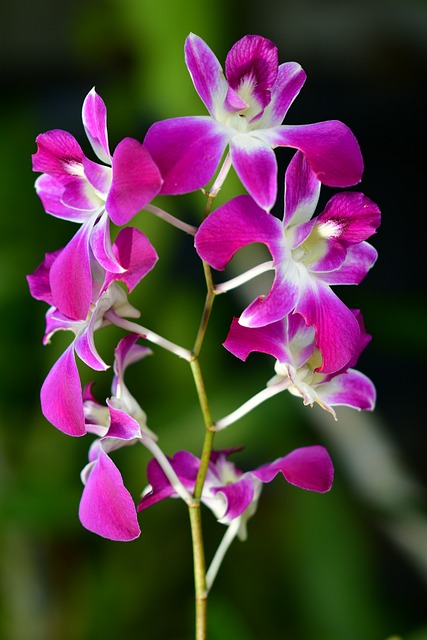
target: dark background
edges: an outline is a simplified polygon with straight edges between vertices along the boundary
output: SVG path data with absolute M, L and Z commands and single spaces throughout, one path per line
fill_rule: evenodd
M 103 540 L 83 530 L 76 515 L 81 491 L 79 473 L 87 461 L 88 439 L 73 440 L 56 431 L 40 415 L 38 393 L 44 377 L 71 337 L 56 335 L 49 347 L 41 347 L 45 308 L 30 298 L 24 276 L 35 269 L 46 252 L 64 246 L 76 228 L 45 214 L 34 191 L 31 161 L 36 134 L 57 127 L 72 132 L 90 155 L 81 124 L 81 104 L 94 84 L 108 106 L 111 149 L 126 135 L 142 139 L 150 123 L 165 117 L 205 113 L 184 65 L 183 43 L 190 30 L 205 38 L 222 63 L 230 46 L 245 33 L 260 33 L 278 44 L 280 61 L 298 60 L 309 76 L 289 114 L 286 122 L 299 124 L 338 118 L 350 126 L 360 142 L 365 161 L 365 174 L 359 189 L 380 205 L 383 224 L 372 242 L 379 251 L 379 262 L 360 286 L 339 291 L 349 306 L 361 308 L 373 339 L 359 366 L 376 382 L 379 406 L 372 416 L 341 410 L 337 425 L 317 407 L 310 411 L 290 396 L 280 395 L 217 437 L 217 446 L 246 445 L 235 461 L 248 470 L 306 444 L 325 443 L 334 459 L 337 477 L 331 493 L 321 496 L 298 491 L 278 479 L 265 489 L 246 543 L 234 542 L 210 596 L 210 636 L 212 640 L 275 638 L 294 640 L 385 640 L 395 635 L 405 640 L 427 640 L 426 421 L 424 415 L 426 343 L 425 316 L 425 178 L 427 50 L 427 4 L 421 0 L 364 1 L 267 0 L 231 10 L 228 2 L 117 0 L 31 3 L 23 0 L 2 5 L 0 133 L 1 190 L 0 241 L 1 395 L 0 428 L 0 637 L 6 640 L 102 640 L 133 637 L 167 640 L 191 639 L 193 618 L 191 552 L 187 512 L 181 503 L 172 500 L 142 514 L 142 538 L 126 545 Z M 133 221 L 150 237 L 160 256 L 159 264 L 130 299 L 142 312 L 142 324 L 185 346 L 192 346 L 204 298 L 202 274 L 190 240 L 144 213 Z M 202 438 L 201 418 L 187 365 L 156 349 L 155 356 L 129 370 L 129 386 L 148 414 L 149 423 L 167 454 L 184 447 L 198 454 Z M 260 389 L 272 374 L 270 359 L 255 355 L 243 366 L 221 348 L 232 314 L 238 314 L 243 304 L 237 295 L 217 300 L 202 359 L 214 415 L 220 418 Z M 118 452 L 115 458 L 135 498 L 145 485 L 146 452 L 136 447 Z M 201 194 L 161 201 L 173 213 L 197 225 L 204 202 Z M 224 529 L 206 512 L 204 522 L 208 558 L 213 553 Z M 96 343 L 107 359 L 121 334 L 113 329 L 101 331 Z M 99 376 L 81 368 L 84 381 L 96 378 L 100 400 L 109 393 L 110 373 Z M 232 176 L 219 201 L 239 192 Z M 277 152 L 282 163 L 290 159 L 287 151 Z M 323 189 L 323 202 L 334 192 Z

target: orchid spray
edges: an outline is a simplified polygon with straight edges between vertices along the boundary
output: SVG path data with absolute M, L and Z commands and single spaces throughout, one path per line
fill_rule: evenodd
M 233 538 L 246 538 L 248 520 L 254 515 L 264 485 L 280 474 L 291 485 L 321 493 L 331 489 L 334 466 L 325 448 L 318 444 L 273 454 L 273 461 L 243 472 L 230 460 L 237 449 L 214 449 L 215 436 L 269 398 L 286 390 L 308 405 L 318 404 L 336 418 L 333 406 L 346 405 L 362 411 L 375 408 L 375 388 L 368 378 L 353 368 L 369 339 L 359 310 L 349 310 L 332 289 L 334 285 L 359 284 L 376 260 L 376 251 L 367 241 L 381 222 L 378 207 L 361 192 L 341 191 L 332 196 L 322 212 L 314 216 L 322 184 L 337 188 L 352 187 L 362 179 L 363 163 L 358 143 L 349 128 L 338 120 L 296 126 L 281 123 L 307 77 L 298 63 L 279 64 L 277 46 L 262 36 L 248 34 L 232 46 L 225 61 L 225 71 L 203 39 L 190 33 L 185 43 L 185 60 L 195 88 L 209 113 L 205 116 L 172 118 L 152 124 L 143 143 L 127 137 L 110 154 L 105 103 L 93 88 L 84 100 L 82 114 L 84 128 L 98 162 L 86 157 L 75 137 L 57 129 L 38 136 L 32 169 L 40 173 L 35 186 L 46 213 L 81 225 L 66 246 L 48 254 L 28 280 L 32 296 L 47 303 L 45 345 L 58 330 L 72 331 L 73 339 L 47 375 L 41 390 L 41 408 L 46 419 L 69 436 L 93 435 L 88 462 L 81 474 L 83 489 L 79 510 L 80 521 L 88 530 L 111 540 L 128 541 L 140 536 L 138 513 L 168 497 L 182 498 L 189 510 L 193 548 L 195 587 L 195 635 L 198 640 L 207 638 L 207 596 Z M 191 348 L 180 346 L 136 322 L 141 312 L 129 303 L 128 295 L 155 266 L 158 256 L 149 239 L 138 229 L 127 224 L 143 209 L 192 237 L 205 276 L 207 292 L 198 332 Z M 274 271 L 271 289 L 251 302 L 231 324 L 223 347 L 243 361 L 254 351 L 273 356 L 274 375 L 260 391 L 227 416 L 212 417 L 199 359 L 215 298 L 247 282 L 266 271 Z M 199 455 L 181 449 L 170 456 L 161 449 L 158 437 L 147 425 L 147 416 L 124 382 L 127 367 L 152 353 L 147 343 L 164 349 L 189 363 L 200 403 L 203 425 Z M 122 332 L 112 360 L 114 374 L 110 396 L 102 404 L 96 397 L 90 384 L 82 388 L 76 357 L 95 372 L 110 368 L 95 348 L 95 332 L 110 325 Z M 139 442 L 151 455 L 138 499 L 131 496 L 110 453 Z M 151 202 L 158 194 L 177 195 L 201 190 L 205 201 L 199 227 L 192 226 Z M 217 285 L 212 269 L 222 271 L 240 247 L 263 242 L 272 259 Z M 201 522 L 201 504 L 227 529 L 210 566 L 206 567 Z M 296 150 L 285 172 L 283 220 L 272 214 L 280 179 L 274 148 L 281 146 Z M 232 165 L 246 192 L 215 209 L 213 205 Z

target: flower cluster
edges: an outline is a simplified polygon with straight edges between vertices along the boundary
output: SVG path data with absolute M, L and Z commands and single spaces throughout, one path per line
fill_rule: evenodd
M 328 452 L 319 444 L 300 448 L 244 474 L 228 458 L 235 450 L 208 450 L 199 458 L 185 450 L 168 457 L 159 447 L 157 436 L 148 428 L 146 414 L 123 382 L 126 368 L 152 352 L 137 341 L 143 338 L 194 364 L 198 359 L 214 297 L 244 283 L 265 270 L 275 271 L 271 289 L 251 302 L 233 322 L 223 347 L 243 361 L 254 351 L 273 356 L 275 374 L 262 391 L 232 413 L 209 424 L 209 412 L 204 413 L 205 425 L 211 434 L 226 428 L 271 395 L 288 390 L 309 405 L 316 403 L 335 416 L 334 406 L 343 404 L 361 410 L 373 410 L 376 394 L 371 380 L 353 368 L 370 337 L 365 331 L 360 311 L 348 309 L 332 289 L 333 285 L 359 284 L 378 256 L 367 240 L 376 230 L 381 219 L 377 205 L 359 191 L 338 191 L 314 218 L 322 184 L 338 188 L 354 186 L 362 179 L 363 163 L 358 143 L 347 125 L 335 120 L 299 126 L 282 124 L 287 112 L 305 82 L 305 73 L 295 61 L 279 64 L 277 46 L 262 36 L 246 35 L 231 48 L 225 62 L 225 72 L 206 42 L 192 33 L 185 42 L 185 60 L 195 87 L 209 115 L 174 118 L 153 123 L 142 142 L 127 137 L 110 154 L 105 103 L 93 88 L 84 100 L 82 114 L 84 129 L 98 161 L 87 158 L 74 136 L 58 129 L 39 135 L 32 169 L 40 173 L 35 186 L 46 213 L 81 225 L 67 246 L 48 253 L 28 281 L 32 296 L 47 303 L 45 345 L 58 330 L 71 331 L 74 338 L 46 376 L 41 392 L 41 405 L 44 416 L 58 429 L 71 436 L 95 435 L 82 476 L 84 486 L 79 512 L 81 523 L 89 530 L 112 540 L 132 540 L 140 534 L 137 513 L 168 497 L 181 497 L 190 508 L 201 501 L 229 531 L 229 539 L 246 536 L 246 522 L 255 512 L 263 484 L 271 482 L 279 473 L 292 485 L 319 493 L 330 490 L 334 472 Z M 141 313 L 128 302 L 128 295 L 157 264 L 157 253 L 147 237 L 129 223 L 142 209 L 195 236 L 195 249 L 206 269 L 223 270 L 238 250 L 252 243 L 264 243 L 272 260 L 213 288 L 209 286 L 202 324 L 193 349 L 180 347 L 135 322 Z M 95 397 L 92 384 L 82 387 L 76 357 L 96 372 L 110 368 L 95 348 L 94 333 L 110 325 L 125 331 L 114 352 L 112 394 L 102 405 Z M 111 455 L 116 449 L 140 443 L 153 455 L 147 466 L 147 485 L 137 507 Z M 151 203 L 158 194 L 177 195 L 204 189 L 210 197 L 203 221 L 197 229 Z M 286 146 L 295 150 L 284 177 L 285 190 L 282 220 L 271 213 L 278 191 L 278 168 L 274 148 Z M 211 206 L 232 165 L 248 194 L 237 196 L 211 212 Z

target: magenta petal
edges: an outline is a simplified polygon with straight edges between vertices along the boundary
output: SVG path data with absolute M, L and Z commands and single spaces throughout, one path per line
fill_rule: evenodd
M 291 357 L 286 348 L 286 343 L 287 339 L 285 329 L 284 321 L 279 321 L 262 327 L 250 328 L 240 325 L 238 319 L 234 318 L 228 335 L 223 345 L 226 349 L 242 360 L 245 361 L 250 353 L 255 352 L 260 352 L 270 354 L 280 361 L 290 361 Z
M 241 479 L 234 483 L 218 487 L 211 488 L 211 492 L 215 494 L 221 493 L 225 496 L 227 504 L 226 511 L 220 519 L 221 521 L 228 522 L 241 515 L 251 503 L 254 497 L 254 480 L 249 474 L 245 474 Z
M 125 285 L 130 293 L 141 280 L 154 266 L 158 259 L 157 253 L 146 236 L 142 232 L 135 228 L 131 227 L 126 227 L 120 231 L 113 245 L 112 249 L 118 263 L 124 271 L 120 273 L 107 273 L 103 289 L 106 289 L 113 280 L 121 280 Z
M 288 62 L 279 66 L 278 73 L 276 81 L 271 90 L 271 101 L 259 122 L 259 128 L 270 126 L 276 126 L 281 124 L 289 108 L 299 93 L 306 79 L 306 74 L 299 64 L 294 62 Z
M 111 187 L 106 202 L 106 209 L 113 222 L 118 225 L 124 225 L 147 204 L 148 204 L 159 191 L 162 181 L 159 171 L 150 154 L 143 144 L 132 138 L 126 138 L 119 143 L 114 152 L 112 160 L 113 176 Z
M 140 426 L 136 420 L 123 411 L 114 407 L 111 403 L 107 401 L 110 414 L 110 427 L 104 441 L 110 438 L 114 438 L 126 441 L 132 440 L 141 437 L 141 430 Z
M 79 508 L 79 518 L 84 527 L 90 531 L 108 539 L 120 541 L 128 541 L 133 540 L 141 534 L 137 518 L 135 506 L 132 497 L 124 485 L 122 477 L 117 468 L 104 451 L 100 447 L 99 456 L 92 469 L 83 492 Z
M 82 392 L 79 374 L 75 360 L 73 342 L 60 357 L 49 372 L 41 388 L 41 404 L 43 415 L 58 429 L 71 436 L 81 436 L 86 434 L 83 406 Z
M 359 243 L 367 239 L 374 234 L 380 223 L 380 212 L 378 206 L 371 200 L 363 194 L 359 192 L 345 192 L 334 195 L 327 204 L 324 211 L 316 218 L 319 225 L 329 224 L 334 226 L 334 233 L 333 237 L 349 245 Z
M 187 193 L 203 187 L 210 181 L 217 167 L 225 149 L 230 133 L 228 128 L 207 117 L 184 117 L 161 121 L 153 124 L 148 131 L 144 143 L 148 149 L 159 168 L 164 181 L 160 193 L 172 195 Z
M 333 187 L 345 187 L 355 185 L 361 180 L 363 169 L 363 161 L 358 143 L 354 135 L 348 127 L 339 121 L 327 121 L 306 125 L 297 125 L 293 126 L 283 125 L 274 128 L 258 131 L 258 136 L 273 146 L 281 146 L 297 148 L 303 152 L 317 177 L 323 184 Z
M 65 188 L 63 184 L 56 179 L 47 174 L 43 174 L 37 178 L 35 184 L 36 192 L 40 198 L 46 213 L 50 214 L 56 217 L 75 222 L 84 222 L 88 216 L 88 212 L 84 210 L 75 209 L 64 204 L 62 200 Z
M 102 197 L 105 200 L 111 185 L 112 175 L 112 171 L 111 167 L 102 165 L 87 158 L 83 158 L 83 163 L 84 173 L 86 178 L 89 183 Z M 101 202 L 99 197 L 97 197 L 98 205 L 100 207 Z
M 276 274 L 270 290 L 266 296 L 260 296 L 249 305 L 242 313 L 239 320 L 240 324 L 249 327 L 260 327 L 277 321 L 283 318 L 293 310 L 297 302 L 300 288 L 298 271 L 291 260 L 282 259 L 279 269 L 276 270 Z
M 74 137 L 68 132 L 61 130 L 52 130 L 37 136 L 36 141 L 38 148 L 37 152 L 32 157 L 32 167 L 34 171 L 46 173 L 60 181 L 64 185 L 81 173 L 81 165 L 83 157 L 82 149 Z
M 112 392 L 116 396 L 117 384 L 123 381 L 126 368 L 132 364 L 139 361 L 146 356 L 152 353 L 149 348 L 136 343 L 141 336 L 134 334 L 128 334 L 120 340 L 114 351 L 114 370 L 115 376 L 113 381 Z
M 285 206 L 284 225 L 299 225 L 310 220 L 316 208 L 320 193 L 320 188 L 321 184 L 315 175 L 305 157 L 301 152 L 297 151 L 288 166 L 285 176 Z
M 350 361 L 358 347 L 360 336 L 359 324 L 353 313 L 344 304 L 328 286 L 319 281 L 308 281 L 301 294 L 295 310 L 304 317 L 306 324 L 314 326 L 316 345 L 322 353 L 322 366 L 317 370 L 325 374 L 339 371 Z
M 233 166 L 243 185 L 258 205 L 263 209 L 269 211 L 275 202 L 277 194 L 277 163 L 275 155 L 271 148 L 265 144 L 265 142 L 247 134 L 236 134 L 232 139 L 230 145 L 231 157 Z
M 88 314 L 92 295 L 92 282 L 89 253 L 89 239 L 95 219 L 90 218 L 79 230 L 53 263 L 50 272 L 50 283 L 54 305 L 65 315 L 72 319 L 85 320 Z
M 261 242 L 265 244 L 276 253 L 279 251 L 278 246 L 283 236 L 283 228 L 281 223 L 278 219 L 262 210 L 248 195 L 242 195 L 235 198 L 220 207 L 210 214 L 200 226 L 195 238 L 195 245 L 199 256 L 217 270 L 222 270 L 238 250 L 250 243 Z
M 110 219 L 106 211 L 104 212 L 97 221 L 93 228 L 90 239 L 90 244 L 96 261 L 108 272 L 112 272 L 111 275 L 122 272 L 124 270 L 118 261 L 112 249 L 110 233 Z
M 269 40 L 259 35 L 246 35 L 233 45 L 226 57 L 225 69 L 228 82 L 234 90 L 238 90 L 242 82 L 246 80 L 250 83 L 253 93 L 263 110 L 271 99 L 270 90 L 276 80 L 278 71 L 278 51 L 276 45 Z
M 334 472 L 332 462 L 328 453 L 324 447 L 317 445 L 296 449 L 284 457 L 278 459 L 272 463 L 264 465 L 250 473 L 266 484 L 271 482 L 279 472 L 283 474 L 284 478 L 291 484 L 303 489 L 319 492 L 324 492 L 329 491 L 332 485 Z
M 376 390 L 371 380 L 363 374 L 353 369 L 348 369 L 347 371 L 334 377 L 329 381 L 317 386 L 316 391 L 320 399 L 329 405 L 336 406 L 342 405 L 351 407 L 360 410 L 374 410 L 376 399 Z
M 347 255 L 342 265 L 338 270 L 326 273 L 322 273 L 320 276 L 324 282 L 332 285 L 347 284 L 359 284 L 366 275 L 369 270 L 374 264 L 378 255 L 376 249 L 366 242 L 363 242 L 357 245 L 353 245 L 347 248 Z
M 175 491 L 156 460 L 152 459 L 148 464 L 147 469 L 147 479 L 152 488 L 150 492 L 143 496 L 138 506 L 138 511 L 141 511 L 158 502 L 166 498 L 178 495 Z M 200 464 L 200 460 L 189 452 L 185 451 L 178 451 L 169 461 L 179 479 L 186 489 L 191 493 L 193 492 Z
M 45 258 L 32 274 L 27 275 L 27 280 L 32 298 L 44 301 L 50 305 L 53 305 L 53 301 L 52 296 L 49 278 L 51 266 L 63 249 L 56 250 L 58 251 L 45 254 Z
M 99 159 L 107 164 L 111 164 L 111 161 L 108 142 L 107 125 L 107 116 L 105 104 L 93 87 L 86 97 L 83 104 L 82 113 L 83 124 L 88 138 L 95 153 Z
M 224 77 L 220 63 L 212 51 L 204 41 L 197 35 L 191 33 L 187 38 L 184 46 L 185 56 L 185 61 L 197 92 L 210 114 L 214 116 L 215 110 L 223 105 L 227 94 L 227 83 Z

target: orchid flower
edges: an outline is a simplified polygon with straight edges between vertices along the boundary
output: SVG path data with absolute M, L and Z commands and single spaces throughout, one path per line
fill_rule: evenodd
M 212 512 L 219 522 L 227 525 L 239 517 L 238 535 L 242 539 L 246 539 L 246 522 L 255 512 L 263 483 L 270 483 L 280 472 L 288 483 L 304 489 L 319 492 L 326 492 L 331 488 L 333 477 L 333 465 L 327 452 L 322 446 L 311 446 L 297 449 L 285 456 L 255 469 L 244 473 L 226 458 L 235 450 L 212 452 L 201 500 Z M 152 505 L 168 497 L 177 497 L 175 490 L 170 484 L 154 458 L 149 463 L 147 469 L 147 478 L 149 483 L 138 506 L 138 511 L 142 511 Z M 194 491 L 200 460 L 188 451 L 178 451 L 170 461 L 178 477 L 190 493 Z
M 145 413 L 129 391 L 124 381 L 124 374 L 128 365 L 138 361 L 151 353 L 151 350 L 135 343 L 140 336 L 129 334 L 121 340 L 115 350 L 114 371 L 115 373 L 112 386 L 113 395 L 107 402 L 107 406 L 100 405 L 92 393 L 92 384 L 87 385 L 83 393 L 83 406 L 86 431 L 98 436 L 90 448 L 88 465 L 83 469 L 81 476 L 84 488 L 79 510 L 79 517 L 85 528 L 106 538 L 123 541 L 137 538 L 140 532 L 134 502 L 124 484 L 121 474 L 108 455 L 111 451 L 140 442 L 146 437 L 155 440 L 157 436 L 147 428 Z
M 50 271 L 50 285 L 56 305 L 64 315 L 76 320 L 85 320 L 92 300 L 91 253 L 106 271 L 119 273 L 123 270 L 112 250 L 109 229 L 109 220 L 118 225 L 124 225 L 158 193 L 162 180 L 158 169 L 146 148 L 135 139 L 126 138 L 119 143 L 111 156 L 109 148 L 106 121 L 106 106 L 93 88 L 85 99 L 82 112 L 83 123 L 87 136 L 96 155 L 103 164 L 94 162 L 86 157 L 76 139 L 68 132 L 61 130 L 53 130 L 39 135 L 36 140 L 38 149 L 33 156 L 33 171 L 44 172 L 36 181 L 36 190 L 47 213 L 57 217 L 78 223 L 82 226 L 55 261 Z
M 277 374 L 269 381 L 268 386 L 277 385 L 278 389 L 287 389 L 290 393 L 303 399 L 304 405 L 318 404 L 336 418 L 333 406 L 344 405 L 360 410 L 374 410 L 376 394 L 374 385 L 365 375 L 353 369 L 361 353 L 371 338 L 365 331 L 362 317 L 359 311 L 353 311 L 354 316 L 360 327 L 360 336 L 358 345 L 351 360 L 339 371 L 329 374 L 322 374 L 316 370 L 321 360 L 321 355 L 315 344 L 315 333 L 313 327 L 307 326 L 300 314 L 292 314 L 281 320 L 263 327 L 249 328 L 240 325 L 236 317 L 233 321 L 230 331 L 224 343 L 225 348 L 242 360 L 246 360 L 251 352 L 268 353 L 276 358 L 275 370 Z M 218 422 L 219 429 L 231 422 L 229 418 Z M 239 415 L 244 415 L 240 409 Z
M 140 335 L 130 334 L 121 339 L 115 350 L 114 375 L 112 386 L 112 395 L 107 401 L 107 406 L 101 405 L 92 394 L 92 384 L 87 385 L 83 394 L 83 407 L 86 431 L 98 436 L 91 446 L 89 453 L 89 462 L 82 471 L 81 476 L 84 487 L 79 509 L 79 517 L 84 527 L 101 536 L 115 540 L 127 541 L 138 537 L 140 532 L 133 500 L 125 486 L 120 472 L 110 458 L 108 453 L 123 447 L 141 443 L 153 454 L 174 488 L 185 501 L 192 500 L 156 443 L 157 437 L 148 427 L 145 413 L 129 391 L 124 380 L 125 371 L 128 366 L 151 354 L 151 350 L 136 343 Z
M 316 370 L 326 374 L 339 370 L 348 363 L 360 341 L 359 325 L 354 315 L 331 289 L 329 285 L 358 284 L 376 260 L 377 251 L 364 240 L 374 233 L 380 222 L 380 214 L 378 206 L 360 192 L 343 192 L 332 197 L 321 214 L 312 219 L 320 193 L 320 184 L 302 153 L 297 152 L 288 167 L 285 177 L 285 198 L 283 222 L 261 209 L 251 197 L 246 195 L 238 196 L 215 210 L 201 225 L 195 239 L 196 248 L 201 258 L 215 269 L 223 270 L 238 249 L 255 242 L 264 243 L 272 254 L 275 277 L 269 293 L 254 300 L 242 313 L 238 323 L 248 327 L 260 327 L 280 320 L 292 312 L 300 313 L 307 324 L 314 327 L 316 345 L 323 357 Z
M 32 295 L 52 305 L 46 315 L 46 330 L 43 342 L 47 344 L 57 330 L 71 330 L 75 335 L 74 339 L 49 372 L 42 387 L 41 394 L 41 402 L 43 414 L 55 427 L 72 436 L 80 436 L 86 433 L 80 380 L 75 357 L 75 352 L 82 361 L 94 370 L 104 370 L 109 367 L 98 354 L 94 341 L 95 331 L 112 323 L 105 315 L 112 309 L 119 318 L 127 317 L 134 318 L 140 317 L 139 311 L 129 304 L 126 293 L 115 280 L 123 281 L 130 292 L 143 277 L 151 270 L 157 261 L 157 255 L 149 241 L 139 230 L 128 227 L 121 230 L 112 248 L 119 262 L 124 267 L 122 273 L 106 273 L 95 260 L 92 260 L 92 278 L 91 283 L 92 299 L 88 314 L 84 320 L 69 318 L 53 305 L 54 298 L 51 286 L 50 273 L 56 262 L 61 256 L 61 250 L 53 253 L 47 254 L 44 261 L 28 279 Z M 66 279 L 63 284 L 67 286 Z
M 179 117 L 154 123 L 148 131 L 144 143 L 159 167 L 164 181 L 160 192 L 166 194 L 179 194 L 203 188 L 212 177 L 227 146 L 231 152 L 225 163 L 223 175 L 232 163 L 242 183 L 259 207 L 270 211 L 277 197 L 277 164 L 273 148 L 278 147 L 290 147 L 302 150 L 317 177 L 326 185 L 338 187 L 351 186 L 361 181 L 363 162 L 357 141 L 346 125 L 336 120 L 304 125 L 281 125 L 282 121 L 305 81 L 306 75 L 298 63 L 290 62 L 278 65 L 278 49 L 269 39 L 256 35 L 247 35 L 234 44 L 227 56 L 225 64 L 225 75 L 218 60 L 205 42 L 198 35 L 190 34 L 185 41 L 185 61 L 196 90 L 209 112 L 209 116 Z

